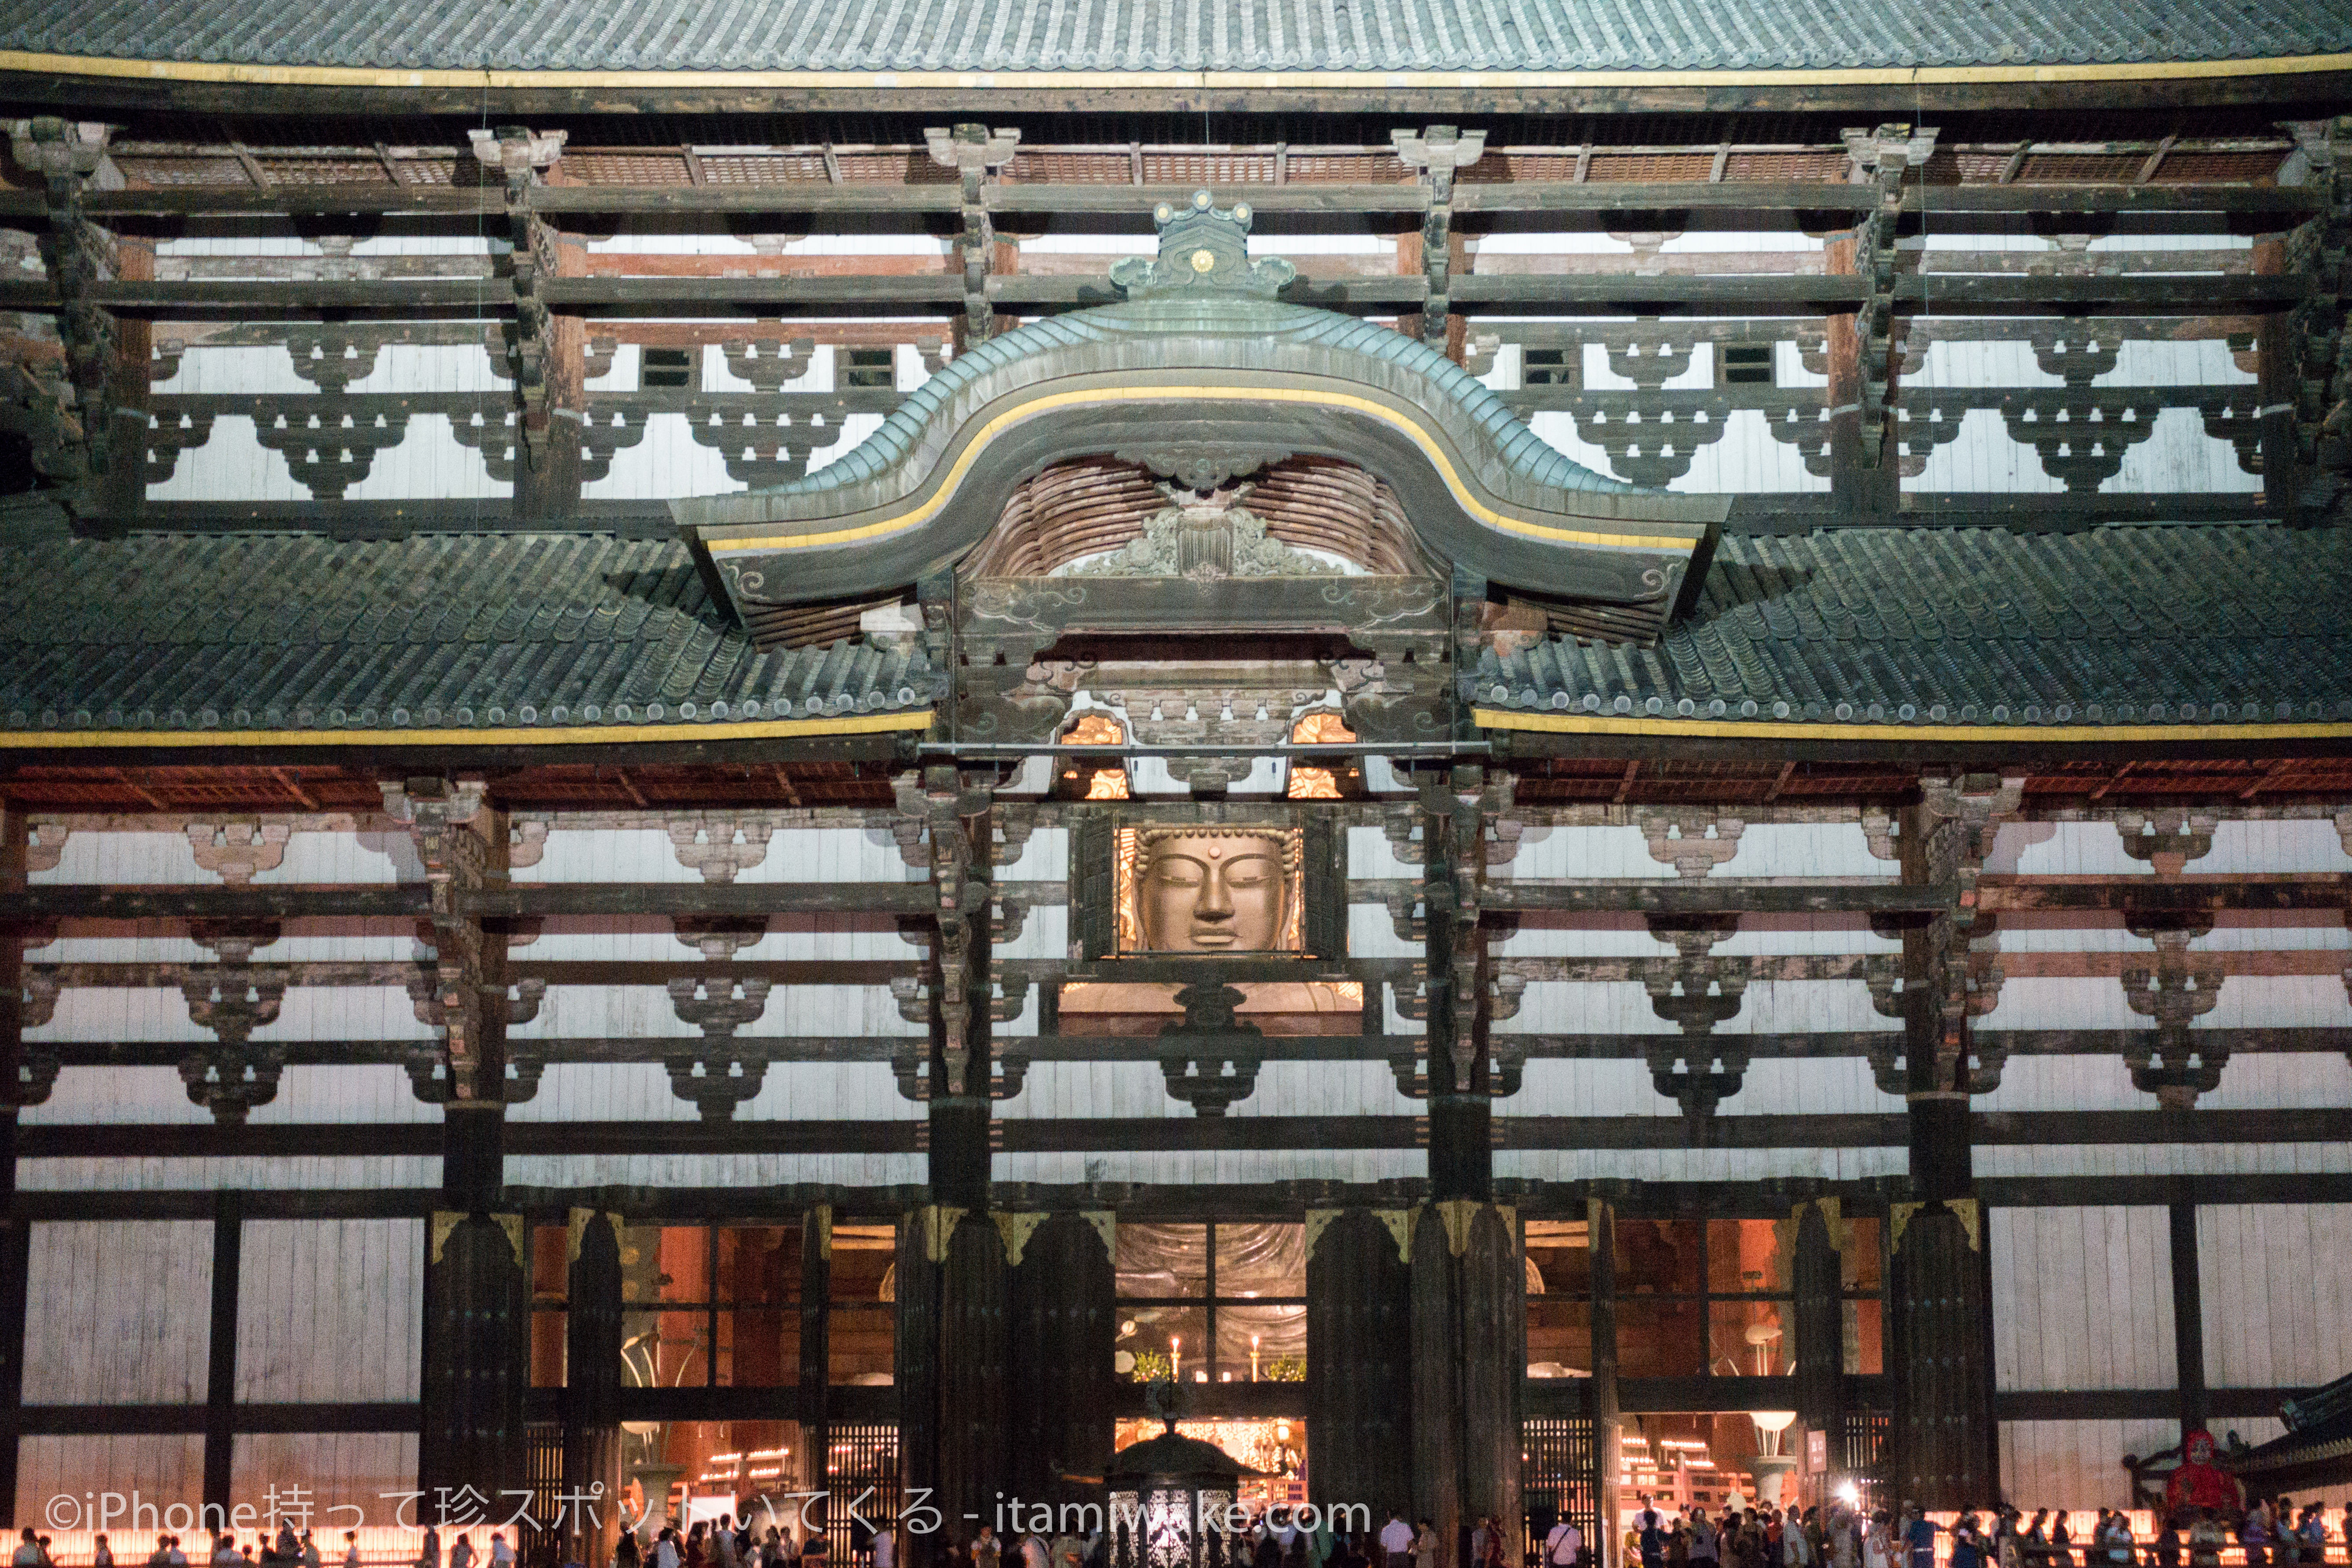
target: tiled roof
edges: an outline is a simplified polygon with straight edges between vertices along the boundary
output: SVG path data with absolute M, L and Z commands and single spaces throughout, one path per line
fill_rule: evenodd
M 1472 681 L 1474 700 L 1494 708 L 1621 715 L 1936 724 L 2222 723 L 2352 719 L 2352 535 L 2338 530 L 2182 524 L 2030 535 L 1990 530 L 1836 530 L 1795 538 L 1726 537 L 1717 552 L 1698 606 L 1654 647 L 1550 638 L 1503 658 L 1487 652 Z
M 293 534 L 0 541 L 0 720 L 7 730 L 391 729 L 677 724 L 685 738 L 698 725 L 927 708 L 941 682 L 922 655 L 857 645 L 761 651 L 711 603 L 682 544 L 590 535 L 513 534 L 346 543 Z
M 2352 50 L 2352 10 L 2333 0 L 2082 0 L 2064 5 L 2032 0 L 1902 0 L 1869 6 L 1817 0 L 1500 0 L 1473 6 L 1432 0 L 509 0 L 470 5 L 425 0 L 33 0 L 9 7 L 0 48 L 97 57 L 303 67 L 483 69 L 947 71 L 1759 69 L 2013 66 L 2222 60 Z

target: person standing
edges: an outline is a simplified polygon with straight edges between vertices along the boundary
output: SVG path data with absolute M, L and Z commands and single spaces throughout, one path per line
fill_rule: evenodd
M 971 1545 L 972 1568 L 1000 1568 L 1001 1547 L 992 1524 L 982 1523 Z
M 343 1562 L 343 1568 L 362 1568 L 356 1531 L 348 1531 L 343 1534 L 346 1544 L 346 1553 Z
M 442 1544 L 437 1526 L 428 1525 L 425 1531 L 417 1568 L 441 1568 Z
M 1721 1536 L 1708 1519 L 1705 1508 L 1696 1508 L 1692 1510 L 1687 1558 L 1690 1564 L 1718 1568 L 1723 1560 L 1724 1544 Z
M 1545 1562 L 1549 1568 L 1574 1568 L 1583 1551 L 1581 1533 L 1574 1524 L 1566 1519 L 1560 1519 L 1552 1528 L 1546 1539 Z
M 450 1568 L 472 1568 L 477 1555 L 468 1533 L 461 1532 L 449 1553 Z
M 896 1568 L 895 1525 L 886 1524 L 877 1527 L 874 1533 L 872 1546 L 872 1568 Z
M 1939 1529 L 1914 1502 L 1905 1503 L 1905 1521 L 1901 1534 L 1902 1544 L 1906 1553 L 1908 1568 L 1935 1568 L 1935 1541 Z
M 1412 1544 L 1413 1568 L 1438 1568 L 1439 1546 L 1438 1538 L 1432 1521 L 1424 1515 L 1419 1521 Z
M 1412 1556 L 1414 1536 L 1411 1526 L 1406 1524 L 1398 1511 L 1391 1510 L 1387 1522 L 1379 1533 L 1379 1544 L 1384 1558 L 1384 1568 L 1412 1568 Z

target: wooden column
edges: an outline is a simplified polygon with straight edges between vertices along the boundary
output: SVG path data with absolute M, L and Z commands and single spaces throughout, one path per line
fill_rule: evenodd
M 897 1396 L 899 1464 L 904 1504 L 910 1509 L 919 1500 L 940 1507 L 939 1411 L 940 1370 L 939 1357 L 940 1280 L 933 1239 L 942 1225 L 942 1212 L 928 1205 L 904 1214 L 898 1222 L 894 1276 L 894 1390 Z M 909 1532 L 904 1543 L 908 1568 L 926 1568 L 941 1559 L 942 1536 L 938 1533 Z
M 2001 819 L 2017 809 L 2022 780 L 1988 775 L 1926 775 L 1920 802 L 1901 821 L 1901 862 L 1906 881 L 1956 889 L 1956 908 L 1904 931 L 1904 1011 L 1910 1138 L 1910 1203 L 1896 1205 L 1888 1297 L 1895 1412 L 1890 1470 L 1897 1492 L 1931 1509 L 1984 1501 L 1997 1482 L 1997 1431 L 1991 1402 L 1991 1336 L 1969 1133 L 1969 1096 L 1981 1083 L 1970 1044 L 1968 949 L 1978 879 Z
M 1007 1345 L 1005 1250 L 997 1226 L 983 1214 L 965 1214 L 954 1226 L 940 1269 L 939 1355 L 940 1506 L 951 1529 L 972 1513 L 970 1529 L 992 1519 L 998 1496 L 1010 1478 L 1005 1442 Z
M 203 1504 L 208 1509 L 217 1505 L 226 1510 L 232 1502 L 237 1334 L 240 1297 L 242 1194 L 225 1191 L 215 1194 L 207 1383 L 203 1463 Z
M 1490 1067 L 1486 1047 L 1488 965 L 1479 922 L 1485 868 L 1484 832 L 1488 795 L 1483 769 L 1461 766 L 1444 783 L 1423 785 L 1424 954 L 1430 1191 L 1433 1201 L 1484 1203 L 1492 1193 L 1492 1121 Z
M 805 1483 L 812 1488 L 826 1486 L 830 1447 L 830 1351 L 829 1341 L 833 1211 L 830 1205 L 818 1205 L 809 1210 L 803 1217 L 797 1376 L 800 1396 L 803 1449 L 812 1459 Z
M 927 982 L 931 1000 L 928 1172 L 932 1201 L 960 1211 L 984 1214 L 989 1201 L 992 1067 L 990 949 L 992 774 L 961 774 L 953 768 L 933 767 L 897 781 L 899 811 L 920 820 L 930 867 L 936 932 L 929 954 Z
M 604 1564 L 617 1542 L 622 1478 L 618 1394 L 620 1386 L 624 1289 L 615 1216 L 593 1210 L 577 1209 L 572 1212 L 566 1324 L 566 1373 L 563 1398 L 563 1489 L 566 1494 L 596 1496 L 593 1519 L 576 1508 L 567 1509 L 564 1523 L 568 1561 Z
M 1831 1225 L 1839 1218 L 1836 1199 L 1818 1199 L 1796 1205 L 1793 1274 L 1793 1382 L 1799 1423 L 1792 1432 L 1803 1499 L 1809 1505 L 1825 1502 L 1827 1487 L 1842 1457 L 1844 1420 L 1843 1259 Z M 1823 1434 L 1830 1469 L 1817 1473 L 1809 1467 L 1809 1433 Z
M 110 519 L 135 518 L 144 501 L 153 322 L 145 317 L 127 316 L 118 320 L 108 381 L 108 411 L 111 426 L 106 469 L 100 477 L 96 505 Z M 153 280 L 155 239 L 151 236 L 117 234 L 114 240 L 115 277 L 123 283 Z
M 1400 1241 L 1411 1211 L 1311 1211 L 1308 1217 L 1307 1424 L 1311 1447 L 1309 1499 L 1318 1505 L 1365 1503 L 1373 1509 L 1377 1526 L 1386 1507 L 1404 1507 L 1412 1490 L 1411 1433 L 1413 1394 L 1411 1272 Z
M 1510 1542 L 1520 1533 L 1520 1386 L 1525 1375 L 1525 1282 L 1514 1214 L 1490 1205 L 1455 1199 L 1426 1206 L 1415 1223 L 1412 1252 L 1412 1441 L 1415 1514 L 1431 1518 L 1454 1562 L 1468 1531 L 1481 1515 L 1495 1515 Z
M 1864 441 L 1866 342 L 1853 312 L 1837 311 L 1826 318 L 1827 404 L 1830 409 L 1831 488 L 1835 508 L 1842 516 L 1867 516 L 1891 522 L 1900 507 L 1900 459 L 1889 446 L 1873 461 Z M 1824 248 L 1824 271 L 1836 275 L 1854 275 L 1862 243 L 1854 230 L 1831 237 Z M 1880 365 L 1879 377 L 1884 380 L 1886 367 Z
M 1113 1263 L 1108 1239 L 1087 1215 L 1013 1215 L 1009 1235 L 1020 1242 L 1018 1257 L 1010 1257 L 1011 1460 L 1006 1490 L 1024 1500 L 1057 1502 L 1101 1501 L 1101 1489 L 1064 1478 L 1102 1475 L 1113 1451 L 1108 1411 L 1112 1408 L 1117 1322 Z
M 1595 1423 L 1593 1489 L 1601 1525 L 1594 1547 L 1594 1561 L 1604 1568 L 1623 1568 L 1622 1546 L 1607 1525 L 1613 1510 L 1610 1506 L 1620 1466 L 1622 1425 L 1618 1382 L 1615 1217 L 1613 1205 L 1601 1199 L 1587 1200 L 1589 1253 L 1591 1259 L 1592 1368 L 1590 1396 Z
M 2169 1205 L 2169 1257 L 2176 1334 L 2176 1386 L 2179 1397 L 2179 1415 L 2183 1434 L 2207 1426 L 2210 1410 L 2206 1383 L 2197 1207 L 2193 1202 L 2177 1202 Z
M 493 1500 L 528 1485 L 524 1402 L 528 1381 L 528 1283 L 519 1252 L 523 1224 L 520 1215 L 440 1212 L 434 1215 L 428 1263 L 418 1483 L 431 1500 L 441 1488 L 470 1487 Z
M 1895 1408 L 1893 1478 L 1895 1492 L 1933 1510 L 1980 1504 L 1997 1494 L 1997 1430 L 1993 1419 L 1979 1208 L 1972 1198 L 1896 1205 L 1894 1222 L 1898 1227 L 1888 1292 L 1894 1358 L 1891 1369 Z

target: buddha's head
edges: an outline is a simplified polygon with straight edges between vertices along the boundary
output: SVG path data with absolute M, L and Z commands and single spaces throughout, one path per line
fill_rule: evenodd
M 1281 833 L 1213 829 L 1149 828 L 1139 837 L 1134 877 L 1136 916 L 1145 949 L 1155 951 L 1248 952 L 1271 950 L 1282 945 L 1289 908 L 1288 839 Z

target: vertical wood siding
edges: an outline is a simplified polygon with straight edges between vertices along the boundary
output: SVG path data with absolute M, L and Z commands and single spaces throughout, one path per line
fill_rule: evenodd
M 213 1226 L 208 1222 L 39 1223 L 31 1227 L 23 1395 L 27 1404 L 201 1404 L 207 1395 Z
M 247 1221 L 242 1228 L 236 1396 L 240 1403 L 403 1402 L 417 1398 L 422 1292 L 423 1220 Z
M 2000 1390 L 2152 1389 L 2174 1386 L 2176 1378 L 2168 1211 L 2159 1206 L 1991 1209 L 1987 1238 L 1992 1279 L 1996 1385 Z

